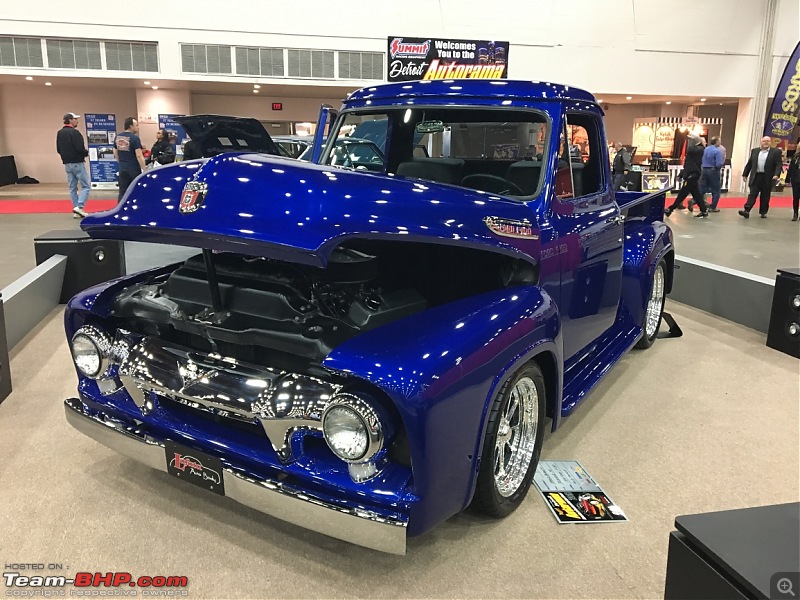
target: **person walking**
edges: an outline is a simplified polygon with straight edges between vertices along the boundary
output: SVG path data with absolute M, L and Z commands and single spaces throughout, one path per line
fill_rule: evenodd
M 715 136 L 711 138 L 711 144 L 706 147 L 703 154 L 702 163 L 701 192 L 705 193 L 707 190 L 711 195 L 711 204 L 708 211 L 715 213 L 720 211 L 717 207 L 720 198 L 721 184 L 721 170 L 724 163 L 724 156 L 721 149 L 719 137 Z
M 695 134 L 689 134 L 682 173 L 683 185 L 674 202 L 663 212 L 668 218 L 674 210 L 680 207 L 684 199 L 691 193 L 693 200 L 701 210 L 694 218 L 708 218 L 708 208 L 699 189 L 699 182 L 702 170 L 702 161 L 704 153 L 704 147 L 701 138 Z
M 80 116 L 70 112 L 63 115 L 63 127 L 57 132 L 56 143 L 56 148 L 64 166 L 67 178 L 72 206 L 73 218 L 80 218 L 88 216 L 84 209 L 90 191 L 90 181 L 85 165 L 85 160 L 89 153 L 85 146 L 82 134 L 78 131 L 77 126 Z M 82 189 L 78 190 L 79 183 Z
M 114 149 L 114 156 L 119 164 L 119 183 L 118 202 L 122 199 L 133 180 L 146 169 L 141 141 L 138 135 L 139 129 L 138 121 L 132 117 L 127 117 L 124 122 L 124 131 L 116 134 Z
M 738 211 L 738 214 L 747 219 L 751 210 L 755 204 L 756 198 L 760 196 L 759 213 L 762 219 L 767 217 L 772 187 L 779 177 L 782 169 L 782 157 L 780 149 L 771 147 L 771 139 L 768 135 L 761 138 L 760 147 L 752 149 L 750 157 L 744 168 L 742 176 L 748 181 L 750 191 L 743 209 Z
M 797 222 L 799 218 L 798 212 L 800 208 L 800 142 L 790 162 L 789 168 L 787 172 L 786 179 L 787 183 L 791 183 L 792 189 L 793 215 L 791 220 Z
M 624 148 L 621 142 L 617 141 L 614 146 L 616 151 L 612 164 L 613 180 L 613 188 L 615 191 L 620 190 L 625 178 L 631 167 L 631 160 L 630 156 Z
M 156 141 L 151 148 L 150 155 L 145 161 L 147 165 L 157 163 L 157 166 L 169 164 L 175 162 L 175 153 L 170 143 L 167 131 L 163 129 L 158 129 L 156 136 Z

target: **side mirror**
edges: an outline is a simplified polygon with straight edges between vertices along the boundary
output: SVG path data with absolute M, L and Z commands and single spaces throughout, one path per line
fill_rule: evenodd
M 310 163 L 318 163 L 321 157 L 324 144 L 327 136 L 325 130 L 331 126 L 338 116 L 338 111 L 334 109 L 329 105 L 322 104 L 320 111 L 313 142 L 313 146 Z

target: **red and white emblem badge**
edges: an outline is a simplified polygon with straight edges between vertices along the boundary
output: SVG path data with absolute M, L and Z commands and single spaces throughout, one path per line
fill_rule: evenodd
M 186 214 L 196 212 L 202 205 L 206 195 L 208 186 L 205 182 L 190 181 L 185 184 L 181 197 L 179 208 L 179 213 Z
M 527 219 L 520 221 L 489 216 L 484 218 L 485 225 L 494 233 L 499 236 L 523 239 L 528 239 L 537 240 L 540 236 L 534 230 L 531 224 Z

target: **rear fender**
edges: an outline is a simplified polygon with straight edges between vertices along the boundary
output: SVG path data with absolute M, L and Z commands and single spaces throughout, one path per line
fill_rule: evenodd
M 622 296 L 623 305 L 628 309 L 632 322 L 640 326 L 643 322 L 656 265 L 663 259 L 667 264 L 667 292 L 671 291 L 673 262 L 670 258 L 674 252 L 672 233 L 669 227 L 661 221 L 626 224 L 625 233 Z
M 323 362 L 324 367 L 365 380 L 382 389 L 396 405 L 406 431 L 413 470 L 414 494 L 421 499 L 414 506 L 408 534 L 417 535 L 463 509 L 472 496 L 488 410 L 500 385 L 523 363 L 542 351 L 554 354 L 556 365 L 562 365 L 560 323 L 556 305 L 546 292 L 534 285 L 495 291 L 437 307 L 353 338 L 335 349 Z M 561 398 L 558 393 L 554 414 L 559 415 Z M 558 366 L 559 383 L 554 387 L 560 391 L 560 370 Z

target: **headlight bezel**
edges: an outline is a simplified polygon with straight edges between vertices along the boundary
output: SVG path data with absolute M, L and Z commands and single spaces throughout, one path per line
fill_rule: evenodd
M 361 464 L 373 461 L 376 457 L 385 447 L 385 427 L 378 411 L 367 402 L 352 393 L 345 392 L 335 394 L 321 415 L 322 432 L 326 443 L 333 454 L 348 464 Z M 338 452 L 332 443 L 330 438 L 332 434 L 326 426 L 327 418 L 333 409 L 343 408 L 352 412 L 360 421 L 366 433 L 366 448 L 363 454 L 355 458 L 344 456 Z
M 71 339 L 70 349 L 74 364 L 78 370 L 82 375 L 91 379 L 101 379 L 107 374 L 110 364 L 110 355 L 113 342 L 108 334 L 94 326 L 88 325 L 84 325 L 75 332 Z M 99 360 L 99 365 L 97 370 L 91 373 L 87 372 L 80 366 L 76 357 L 75 350 L 76 339 L 83 337 L 94 347 L 97 352 Z

